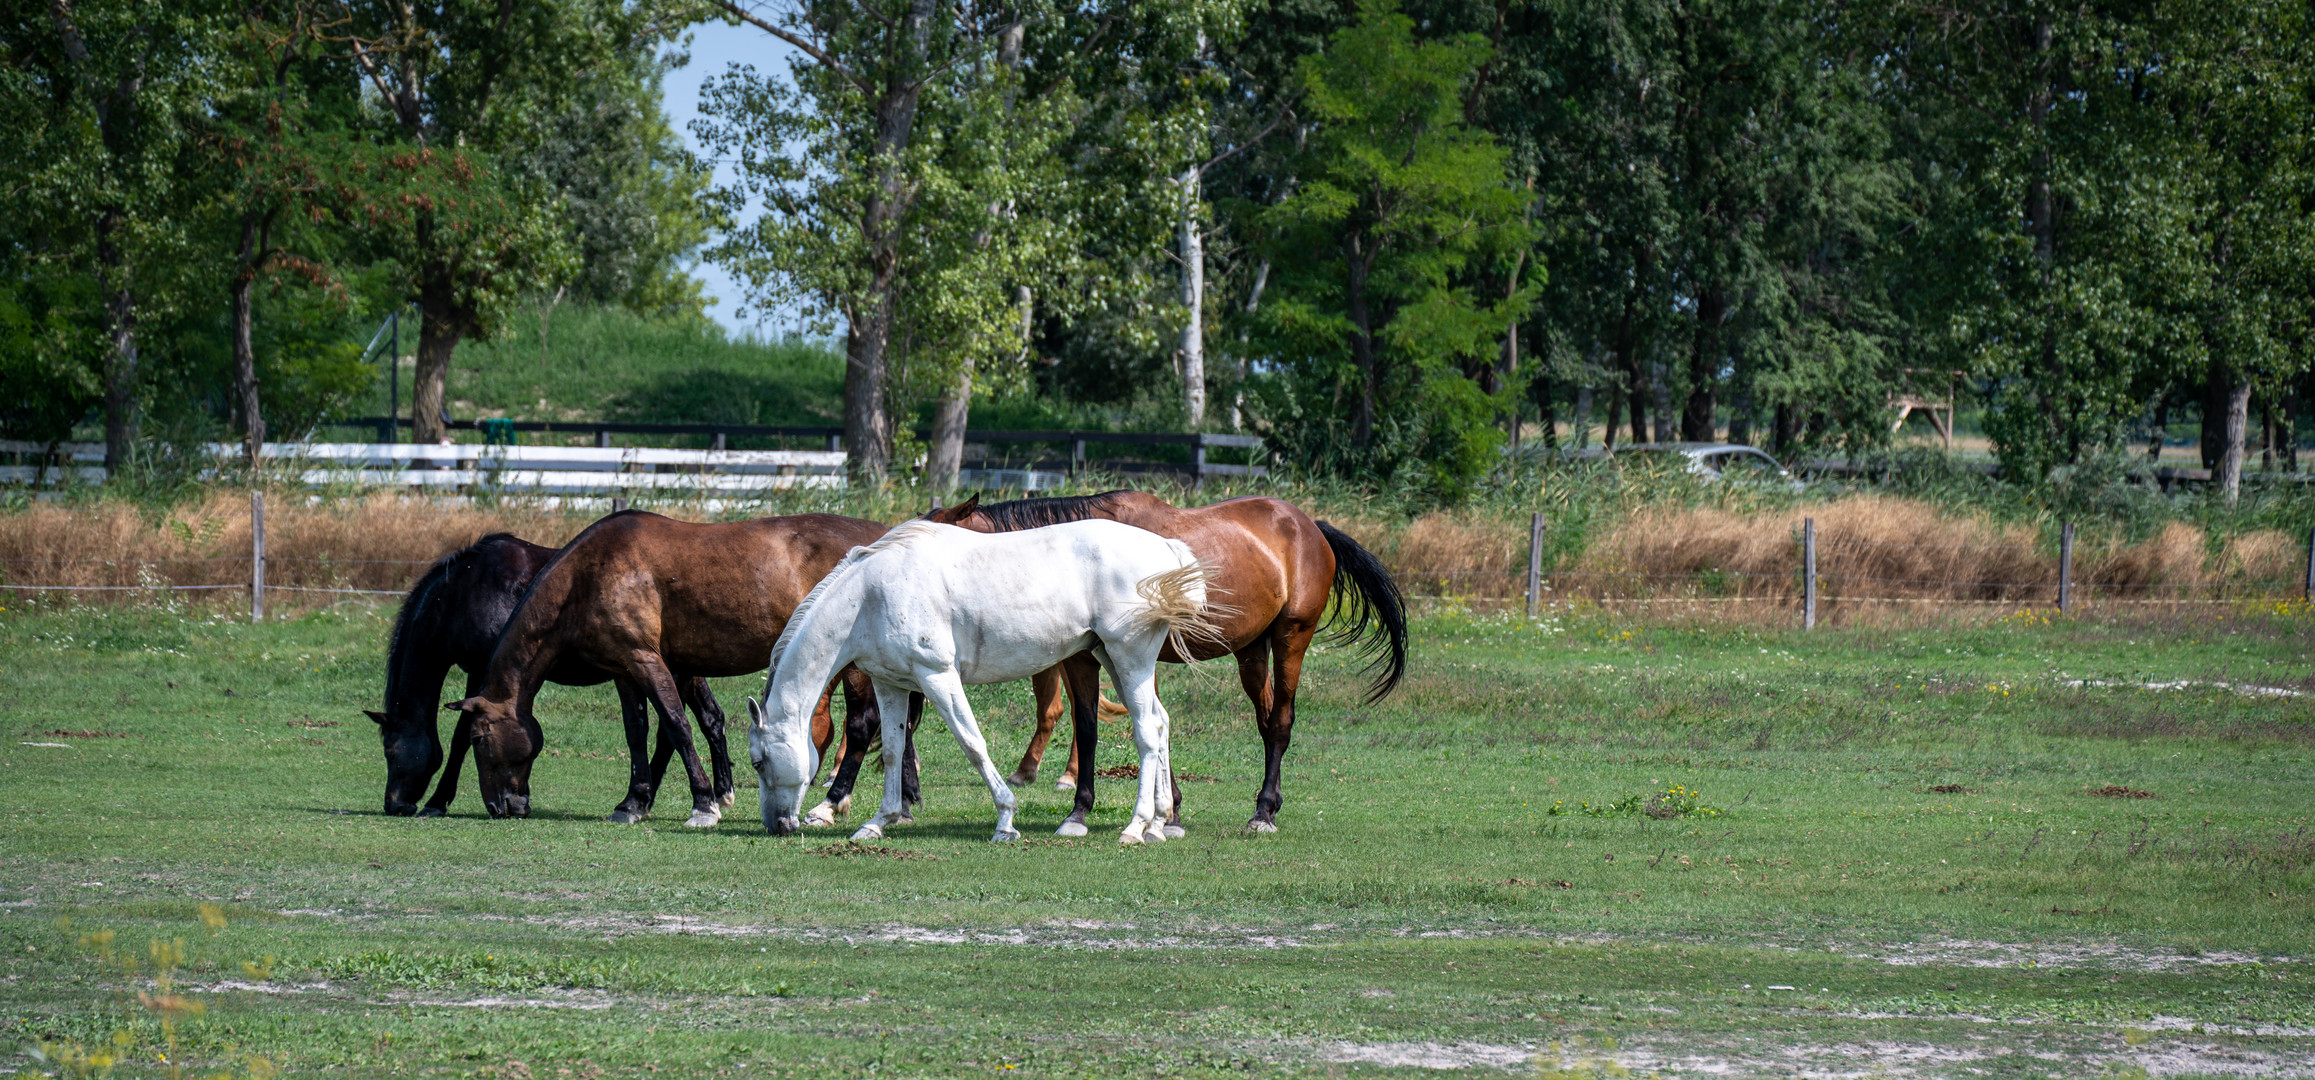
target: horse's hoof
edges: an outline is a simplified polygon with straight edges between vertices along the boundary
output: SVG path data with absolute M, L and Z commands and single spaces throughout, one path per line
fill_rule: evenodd
M 1246 831 L 1251 833 L 1262 834 L 1274 833 L 1278 831 L 1277 826 L 1272 822 L 1259 819 L 1254 819 L 1249 821 L 1246 827 Z
M 1144 842 L 1142 834 L 1135 829 L 1129 826 L 1126 830 L 1122 831 L 1119 840 L 1120 845 L 1138 845 Z
M 871 822 L 859 828 L 850 838 L 855 841 L 870 841 L 880 839 L 884 836 L 883 828 Z
M 1009 843 L 1019 841 L 1021 837 L 1020 833 L 1014 829 L 1009 828 L 996 832 L 992 837 L 992 843 Z
M 736 804 L 737 796 L 735 791 L 727 791 L 720 795 L 719 800 L 721 807 L 728 809 Z
M 904 810 L 895 818 L 895 822 L 899 824 L 914 824 L 915 820 L 912 814 Z
M 833 825 L 836 819 L 836 814 L 833 808 L 824 802 L 811 810 L 803 819 L 803 825 L 809 827 L 817 827 Z
M 1167 824 L 1162 827 L 1162 833 L 1166 839 L 1181 839 L 1187 834 L 1184 827 L 1174 824 Z
M 1019 787 L 1034 783 L 1036 777 L 1035 773 L 1017 770 L 1005 778 L 1005 783 L 1012 787 Z
M 1073 778 L 1065 777 L 1056 781 L 1054 786 L 1056 791 L 1073 791 L 1077 789 L 1077 784 Z
M 607 822 L 619 824 L 633 824 L 643 821 L 646 816 L 643 812 L 622 809 L 614 811 L 605 818 Z
M 722 816 L 720 810 L 714 811 L 695 810 L 685 822 L 686 826 L 694 828 L 712 828 L 718 825 Z
M 1161 824 L 1154 822 L 1144 828 L 1143 836 L 1146 842 L 1154 844 L 1163 842 L 1168 839 L 1166 831 Z
M 419 810 L 415 816 L 419 818 L 438 818 L 446 816 L 446 807 L 428 805 Z
M 1067 820 L 1056 831 L 1056 836 L 1069 837 L 1082 837 L 1087 835 L 1089 831 L 1086 825 L 1082 821 Z

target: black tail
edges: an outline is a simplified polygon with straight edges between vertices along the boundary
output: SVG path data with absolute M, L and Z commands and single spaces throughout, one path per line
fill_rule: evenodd
M 1392 692 L 1405 674 L 1407 647 L 1407 631 L 1402 593 L 1380 560 L 1344 533 L 1322 520 L 1317 525 L 1333 552 L 1337 564 L 1334 582 L 1335 614 L 1329 623 L 1342 622 L 1338 640 L 1346 644 L 1363 643 L 1371 658 L 1366 670 L 1378 672 L 1366 700 L 1371 704 Z

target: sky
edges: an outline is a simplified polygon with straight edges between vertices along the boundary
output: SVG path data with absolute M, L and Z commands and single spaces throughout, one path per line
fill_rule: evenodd
M 690 64 L 669 72 L 663 85 L 665 108 L 672 126 L 682 134 L 695 152 L 705 152 L 690 127 L 697 116 L 703 83 L 726 72 L 735 63 L 752 65 L 761 73 L 785 74 L 792 47 L 751 26 L 732 26 L 716 20 L 695 25 L 690 32 Z M 752 332 L 768 337 L 778 337 L 796 330 L 797 316 L 792 308 L 741 323 L 734 315 L 744 296 L 741 288 L 722 267 L 703 261 L 692 272 L 705 283 L 705 292 L 720 301 L 709 309 L 709 316 L 734 334 Z M 719 165 L 715 174 L 720 184 L 733 179 L 732 171 Z M 752 219 L 759 207 L 753 204 L 740 216 L 742 221 Z

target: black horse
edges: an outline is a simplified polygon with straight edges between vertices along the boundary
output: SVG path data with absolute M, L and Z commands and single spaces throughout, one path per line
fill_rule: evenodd
M 455 665 L 467 673 L 466 697 L 476 696 L 501 633 L 535 577 L 557 551 L 499 532 L 439 559 L 422 574 L 401 606 L 390 643 L 384 711 L 363 710 L 380 728 L 387 769 L 384 813 L 397 816 L 442 816 L 455 797 L 464 760 L 471 746 L 471 729 L 463 722 L 454 729 L 451 750 L 445 755 L 438 730 L 438 708 L 449 669 Z M 841 803 L 851 790 L 866 750 L 881 730 L 872 695 L 860 701 L 848 689 L 844 752 L 830 790 L 831 801 Z M 728 803 L 732 797 L 724 715 L 704 678 L 677 676 L 684 703 L 695 713 L 722 782 L 718 795 Z M 619 680 L 622 717 L 638 769 L 648 722 L 648 705 L 639 692 Z M 655 793 L 677 744 L 664 730 L 649 766 L 650 790 Z M 557 671 L 555 681 L 571 685 L 592 685 L 613 679 L 607 672 Z M 615 811 L 612 820 L 638 821 L 651 809 L 648 803 Z M 416 802 L 447 761 L 439 786 L 421 809 Z M 914 775 L 908 775 L 910 799 L 916 801 Z M 825 728 L 816 728 L 815 735 L 825 751 Z

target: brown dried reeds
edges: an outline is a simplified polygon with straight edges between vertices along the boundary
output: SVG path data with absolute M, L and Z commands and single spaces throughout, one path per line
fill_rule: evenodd
M 33 594 L 76 601 L 145 600 L 162 591 L 184 592 L 187 585 L 215 587 L 191 591 L 197 596 L 230 595 L 251 581 L 250 502 L 245 492 L 218 492 L 199 502 L 157 513 L 127 504 L 64 506 L 38 504 L 19 512 L 0 515 L 0 585 L 49 586 L 44 590 L 0 590 L 21 600 Z M 485 509 L 433 500 L 384 496 L 320 505 L 301 497 L 274 497 L 266 501 L 267 573 L 270 605 L 299 604 L 301 590 L 402 591 L 436 558 L 493 532 L 507 531 L 542 544 L 561 544 L 596 517 L 591 513 L 524 508 Z M 344 594 L 315 592 L 305 599 L 324 603 Z

